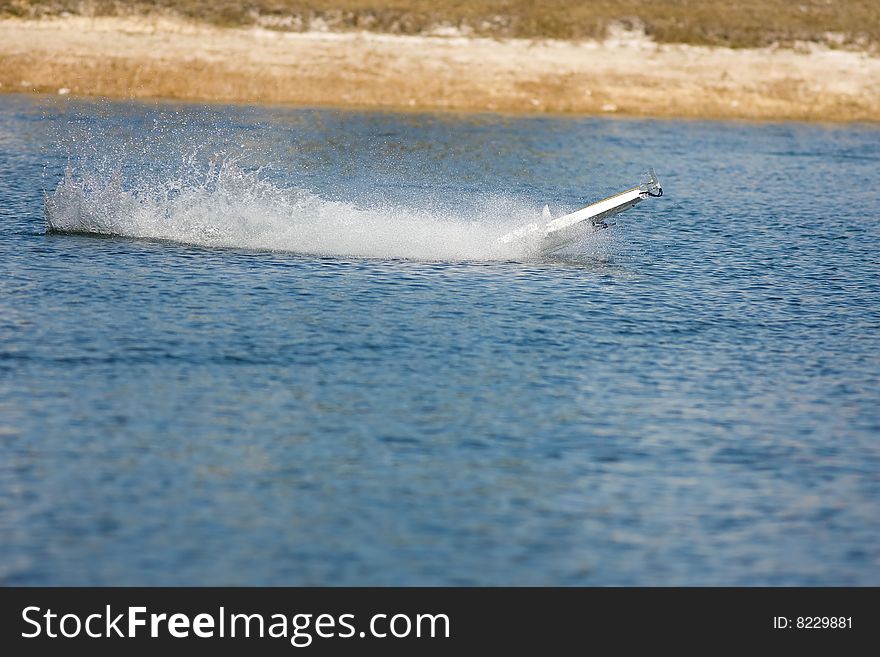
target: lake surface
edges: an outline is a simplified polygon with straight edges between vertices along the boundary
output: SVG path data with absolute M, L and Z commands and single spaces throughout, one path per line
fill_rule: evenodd
M 0 95 L 0 583 L 8 585 L 465 585 L 880 585 L 880 129 L 873 127 L 368 112 L 100 102 Z M 539 219 L 545 202 L 555 215 L 635 184 L 649 165 L 656 168 L 667 192 L 616 218 L 616 224 L 556 259 L 540 258 L 529 243 L 498 248 L 497 236 Z

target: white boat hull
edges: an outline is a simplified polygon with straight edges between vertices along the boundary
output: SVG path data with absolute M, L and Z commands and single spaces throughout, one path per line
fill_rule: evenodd
M 544 213 L 545 223 L 531 225 L 508 234 L 499 239 L 502 244 L 524 239 L 528 239 L 537 233 L 542 234 L 541 253 L 545 255 L 551 254 L 575 243 L 594 232 L 606 228 L 605 220 L 633 207 L 648 197 L 662 197 L 662 188 L 652 168 L 647 183 L 601 200 L 574 212 L 554 219 L 550 217 L 549 209 L 545 207 Z

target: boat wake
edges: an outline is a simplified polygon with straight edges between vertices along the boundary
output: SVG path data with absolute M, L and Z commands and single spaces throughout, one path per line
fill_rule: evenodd
M 405 206 L 363 207 L 351 202 L 325 199 L 305 189 L 283 185 L 260 169 L 246 168 L 237 157 L 228 156 L 199 165 L 192 158 L 173 175 L 158 174 L 124 175 L 121 166 L 103 167 L 69 165 L 60 183 L 45 201 L 45 219 L 48 232 L 88 234 L 173 241 L 193 245 L 291 252 L 324 256 L 445 261 L 526 260 L 541 257 L 541 234 L 524 231 L 524 238 L 506 242 L 500 237 L 541 221 L 541 211 L 532 204 L 507 197 L 490 196 L 470 204 L 468 209 L 456 211 Z M 580 246 L 582 255 L 601 256 L 607 248 L 608 238 L 598 235 Z

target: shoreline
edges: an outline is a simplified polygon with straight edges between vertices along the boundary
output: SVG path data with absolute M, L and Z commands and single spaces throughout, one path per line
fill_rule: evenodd
M 89 97 L 232 103 L 346 107 L 361 109 L 442 110 L 520 114 L 618 115 L 636 117 L 880 123 L 880 56 L 804 43 L 798 50 L 778 48 L 740 49 L 655 43 L 640 33 L 616 32 L 603 41 L 497 40 L 483 37 L 390 35 L 364 32 L 283 32 L 259 28 L 225 28 L 170 18 L 95 18 L 71 17 L 34 20 L 0 18 L 0 92 L 34 92 Z

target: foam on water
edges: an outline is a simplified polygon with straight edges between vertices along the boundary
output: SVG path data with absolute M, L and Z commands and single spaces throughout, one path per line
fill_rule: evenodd
M 287 186 L 270 178 L 260 169 L 247 169 L 237 157 L 228 156 L 200 167 L 191 157 L 175 174 L 143 174 L 136 180 L 127 180 L 120 166 L 100 167 L 72 163 L 44 206 L 48 231 L 158 239 L 205 246 L 281 251 L 328 256 L 450 261 L 477 260 L 522 260 L 537 257 L 541 238 L 538 230 L 510 244 L 498 242 L 500 237 L 510 232 L 543 221 L 535 204 L 518 199 L 488 195 L 460 211 L 420 206 L 418 198 L 408 205 L 363 206 L 354 201 L 327 200 L 301 187 Z M 607 247 L 609 237 L 599 235 L 579 247 L 581 254 L 598 255 Z

